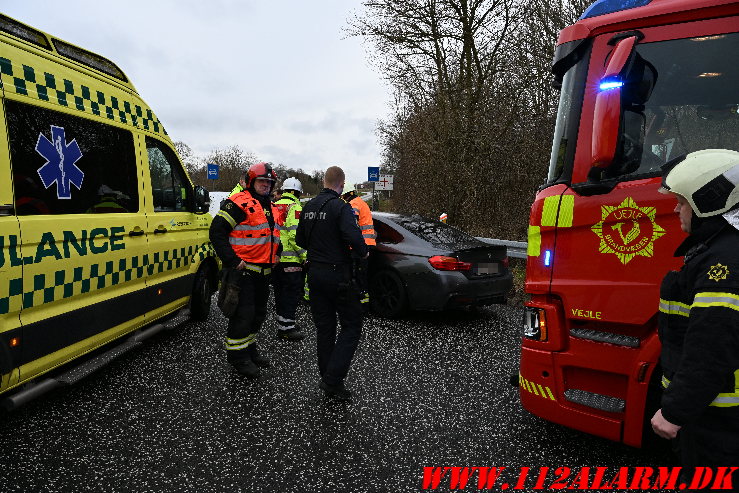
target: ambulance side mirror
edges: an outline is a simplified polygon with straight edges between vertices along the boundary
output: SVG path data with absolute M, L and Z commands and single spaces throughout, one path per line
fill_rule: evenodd
M 596 180 L 602 171 L 611 165 L 615 157 L 622 117 L 622 89 L 626 82 L 625 77 L 628 72 L 634 56 L 636 43 L 641 38 L 635 34 L 627 37 L 623 37 L 616 42 L 603 75 L 600 79 L 593 118 L 591 149 L 591 170 L 589 177 Z
M 195 212 L 199 214 L 206 213 L 209 211 L 210 204 L 210 200 L 209 193 L 207 189 L 201 186 L 196 186 L 194 190 L 195 204 Z

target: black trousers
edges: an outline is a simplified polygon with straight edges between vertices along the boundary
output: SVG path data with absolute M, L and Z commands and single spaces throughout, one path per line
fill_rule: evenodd
M 707 477 L 705 489 L 709 489 L 716 479 L 717 466 L 739 466 L 739 421 L 732 419 L 720 419 L 712 416 L 687 425 L 680 429 L 674 444 L 683 468 L 683 474 L 680 479 L 685 481 L 689 489 L 683 491 L 699 491 L 693 488 L 701 485 L 700 478 L 696 479 L 697 483 L 691 483 L 697 467 L 702 466 L 708 466 L 712 468 L 713 479 L 709 482 Z M 735 471 L 732 476 L 733 488 L 719 491 L 739 492 L 739 471 Z M 704 478 L 707 473 L 703 471 Z
M 289 330 L 295 328 L 296 312 L 300 296 L 302 298 L 304 287 L 304 274 L 302 266 L 296 263 L 280 263 L 273 271 L 273 282 L 275 298 L 276 311 L 278 323 L 278 330 Z
M 343 382 L 348 372 L 360 338 L 363 315 L 357 290 L 349 293 L 345 288 L 350 280 L 350 268 L 341 269 L 323 268 L 313 265 L 308 270 L 308 281 L 310 292 L 310 304 L 312 316 L 317 329 L 317 348 L 319 372 L 324 382 L 329 385 L 336 385 Z M 337 332 L 337 314 L 341 329 Z
M 249 359 L 249 347 L 256 343 L 256 336 L 265 319 L 269 294 L 269 276 L 251 271 L 241 271 L 244 273 L 239 277 L 239 285 L 240 289 L 238 306 L 233 316 L 229 318 L 226 344 L 228 362 L 237 362 Z

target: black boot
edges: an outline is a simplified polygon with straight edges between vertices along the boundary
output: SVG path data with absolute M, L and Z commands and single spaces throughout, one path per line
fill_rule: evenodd
M 259 354 L 256 343 L 253 343 L 249 348 L 249 353 L 251 360 L 256 366 L 265 368 L 270 366 L 270 362 L 268 358 Z
M 322 379 L 319 384 L 319 388 L 324 391 L 326 397 L 328 397 L 338 401 L 350 401 L 352 393 L 347 389 L 345 387 L 343 382 L 336 385 L 329 385 Z
M 247 359 L 242 361 L 236 361 L 231 363 L 234 368 L 241 374 L 251 379 L 256 378 L 260 375 L 259 369 L 251 359 Z
M 290 341 L 299 341 L 305 338 L 305 334 L 297 326 L 291 329 L 285 330 L 277 329 L 277 338 Z

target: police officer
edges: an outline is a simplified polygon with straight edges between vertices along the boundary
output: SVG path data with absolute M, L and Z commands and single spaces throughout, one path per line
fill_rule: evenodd
M 339 400 L 349 400 L 352 394 L 345 387 L 344 382 L 361 335 L 362 313 L 358 289 L 353 281 L 352 255 L 366 259 L 368 251 L 350 205 L 340 199 L 346 176 L 341 168 L 333 166 L 327 169 L 324 176 L 324 188 L 319 195 L 305 205 L 297 231 L 296 243 L 307 250 L 311 313 L 317 329 L 317 347 L 319 371 L 321 378 L 319 386 L 327 396 Z M 337 312 L 341 328 L 337 336 Z
M 664 168 L 661 192 L 672 194 L 677 200 L 675 211 L 679 216 L 682 230 L 689 235 L 676 251 L 675 256 L 684 256 L 684 264 L 680 270 L 668 273 L 663 280 L 660 292 L 659 335 L 662 346 L 661 361 L 664 390 L 660 407 L 651 420 L 653 430 L 661 437 L 675 440 L 680 459 L 688 475 L 694 466 L 737 466 L 739 460 L 739 152 L 722 149 L 709 149 L 692 153 L 667 163 Z M 734 474 L 735 492 L 739 489 L 739 474 Z
M 296 312 L 299 298 L 302 294 L 304 285 L 303 268 L 306 261 L 307 251 L 296 244 L 295 239 L 302 209 L 302 205 L 299 200 L 303 190 L 302 185 L 297 178 L 287 178 L 283 184 L 281 197 L 275 204 L 284 220 L 280 222 L 280 235 L 282 246 L 282 252 L 280 258 L 280 263 L 276 266 L 273 279 L 278 326 L 277 338 L 292 341 L 298 341 L 304 339 L 304 334 L 296 324 Z
M 343 192 L 342 198 L 351 205 L 358 222 L 364 240 L 368 247 L 375 247 L 377 234 L 375 233 L 372 215 L 368 204 L 358 195 L 355 186 L 349 185 Z M 359 262 L 358 276 L 361 286 L 362 293 L 361 302 L 365 311 L 367 311 L 369 307 L 368 278 L 368 259 L 361 259 Z
M 265 318 L 269 292 L 269 276 L 273 265 L 277 262 L 281 247 L 278 227 L 275 219 L 279 213 L 268 198 L 276 180 L 276 174 L 268 163 L 258 163 L 249 167 L 246 173 L 245 190 L 229 197 L 211 224 L 210 239 L 223 264 L 224 273 L 222 289 L 227 289 L 230 283 L 239 287 L 235 291 L 238 300 L 233 313 L 226 313 L 229 319 L 226 341 L 227 359 L 239 373 L 250 378 L 259 376 L 259 367 L 269 366 L 268 359 L 260 355 L 257 349 L 257 334 Z

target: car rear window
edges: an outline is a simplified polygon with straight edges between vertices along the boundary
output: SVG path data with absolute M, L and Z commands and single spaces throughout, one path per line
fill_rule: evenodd
M 418 215 L 414 215 L 409 217 L 393 217 L 393 220 L 398 224 L 420 238 L 431 243 L 434 247 L 453 250 L 460 250 L 474 248 L 480 246 L 481 242 L 472 236 L 455 228 L 437 220 L 428 219 Z

